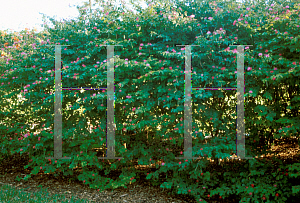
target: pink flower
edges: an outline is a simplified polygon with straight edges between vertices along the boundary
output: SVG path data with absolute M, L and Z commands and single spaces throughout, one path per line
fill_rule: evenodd
M 262 56 L 262 53 L 257 54 L 260 56 Z
M 211 20 L 214 18 L 210 17 L 207 19 Z
M 249 93 L 253 93 L 250 89 Z
M 110 13 L 108 12 L 105 14 L 108 15 Z
M 163 166 L 165 163 L 162 163 Z
M 47 80 L 48 80 L 48 78 L 44 79 Z
M 64 40 L 68 42 L 69 40 L 68 39 Z
M 250 10 L 249 6 L 248 8 L 245 9 Z
M 274 80 L 277 78 L 273 77 L 273 81 Z
M 225 70 L 225 67 L 222 67 L 221 70 Z
M 249 71 L 253 68 L 250 67 L 249 66 L 247 70 Z

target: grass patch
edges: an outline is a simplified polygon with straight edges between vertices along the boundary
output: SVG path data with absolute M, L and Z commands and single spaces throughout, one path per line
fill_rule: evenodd
M 82 199 L 78 200 L 73 199 L 73 196 L 70 200 L 66 200 L 66 197 L 60 194 L 57 194 L 53 196 L 50 196 L 48 192 L 47 194 L 47 189 L 43 191 L 42 187 L 40 192 L 33 193 L 29 193 L 23 190 L 24 189 L 19 189 L 15 187 L 8 185 L 1 185 L 0 190 L 0 202 L 13 203 L 18 203 L 22 202 L 31 203 L 52 203 L 57 202 L 64 203 L 68 203 L 72 202 L 77 203 L 87 203 L 91 201 Z

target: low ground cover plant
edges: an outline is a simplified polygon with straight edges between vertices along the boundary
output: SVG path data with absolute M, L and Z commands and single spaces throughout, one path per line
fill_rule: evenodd
M 194 1 L 193 8 L 176 1 L 177 7 L 172 7 L 170 2 L 165 3 L 157 2 L 142 12 L 135 15 L 129 11 L 114 10 L 107 7 L 102 11 L 90 17 L 86 12 L 82 12 L 77 21 L 58 22 L 50 18 L 55 28 L 48 28 L 42 33 L 26 30 L 18 34 L 1 33 L 1 41 L 5 46 L 2 50 L 0 91 L 4 99 L 0 101 L 5 111 L 1 112 L 2 124 L 0 128 L 2 155 L 6 156 L 16 153 L 26 153 L 31 157 L 26 168 L 31 168 L 33 175 L 41 171 L 55 173 L 57 168 L 65 175 L 73 175 L 72 169 L 82 165 L 83 171 L 77 178 L 92 187 L 100 189 L 124 187 L 139 177 L 139 171 L 134 169 L 132 160 L 138 159 L 138 164 L 148 165 L 160 161 L 156 171 L 147 171 L 147 178 L 166 189 L 172 189 L 175 193 L 193 195 L 197 201 L 209 201 L 213 198 L 225 199 L 236 195 L 241 201 L 287 201 L 292 194 L 289 178 L 298 178 L 298 164 L 285 165 L 274 157 L 271 163 L 256 159 L 228 162 L 220 166 L 217 160 L 229 157 L 236 149 L 236 91 L 220 91 L 192 90 L 192 103 L 193 121 L 192 125 L 193 147 L 193 157 L 210 157 L 215 161 L 212 165 L 208 160 L 174 159 L 184 155 L 184 125 L 185 77 L 186 72 L 185 57 L 186 47 L 177 45 L 197 45 L 192 48 L 191 76 L 193 80 L 192 87 L 236 87 L 238 54 L 237 47 L 228 47 L 235 44 L 246 45 L 244 53 L 245 79 L 245 130 L 251 135 L 246 140 L 246 156 L 253 157 L 272 152 L 267 151 L 268 147 L 276 138 L 287 137 L 297 134 L 299 130 L 299 61 L 295 55 L 298 50 L 299 5 L 278 5 L 225 3 L 220 1 L 208 2 Z M 54 48 L 45 45 L 69 45 L 62 48 L 62 87 L 107 87 L 107 47 L 102 45 L 123 45 L 114 48 L 115 94 L 115 118 L 116 130 L 115 142 L 116 156 L 124 159 L 100 160 L 96 157 L 106 156 L 105 151 L 97 152 L 92 148 L 105 148 L 107 140 L 106 118 L 107 94 L 106 90 L 70 91 L 63 90 L 62 114 L 63 156 L 72 158 L 68 160 L 48 160 L 44 157 L 53 156 L 54 114 Z M 99 171 L 104 171 L 105 175 L 116 169 L 122 169 L 119 179 L 115 180 L 99 175 Z M 204 132 L 208 132 L 213 138 L 208 144 L 204 144 Z M 85 126 L 88 120 L 93 126 L 91 134 Z M 28 127 L 31 123 L 39 123 L 33 130 Z M 39 135 L 32 133 L 37 129 L 43 129 Z M 161 125 L 161 131 L 157 130 L 157 125 Z M 122 15 L 123 21 L 116 20 Z M 274 168 L 274 162 L 278 164 L 278 168 Z M 26 112 L 21 116 L 18 111 Z M 29 38 L 24 40 L 25 34 Z
M 81 199 L 82 200 L 74 200 L 73 198 L 70 200 L 66 200 L 64 196 L 60 195 L 54 196 L 48 196 L 50 195 L 46 191 L 42 191 L 38 193 L 33 193 L 33 194 L 18 190 L 15 188 L 8 185 L 3 185 L 5 186 L 1 186 L 0 190 L 1 192 L 0 196 L 0 200 L 3 202 L 17 203 L 22 202 L 34 203 L 35 202 L 50 202 L 59 201 L 63 203 L 75 202 L 78 203 L 85 203 L 90 201 L 86 199 L 85 200 Z

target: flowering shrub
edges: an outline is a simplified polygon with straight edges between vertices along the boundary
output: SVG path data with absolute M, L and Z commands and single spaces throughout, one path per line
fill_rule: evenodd
M 251 129 L 249 138 L 246 139 L 246 156 L 253 157 L 266 153 L 267 143 L 276 138 L 287 137 L 299 131 L 299 113 L 296 108 L 300 98 L 294 92 L 299 92 L 299 78 L 299 61 L 296 57 L 299 19 L 299 5 L 294 5 L 293 9 L 278 5 L 268 6 L 244 4 L 240 7 L 236 3 L 226 4 L 221 1 L 207 2 L 196 1 L 192 7 L 176 2 L 177 7 L 172 9 L 148 2 L 150 7 L 138 14 L 105 8 L 102 16 L 94 15 L 90 18 L 83 11 L 77 21 L 58 22 L 50 18 L 56 28 L 47 28 L 45 32 L 36 34 L 27 30 L 17 34 L 1 33 L 1 42 L 5 45 L 1 53 L 1 93 L 4 97 L 1 101 L 3 123 L 0 127 L 1 143 L 4 147 L 3 154 L 26 153 L 31 157 L 26 168 L 31 168 L 31 174 L 36 174 L 41 170 L 47 173 L 56 173 L 56 169 L 60 169 L 64 175 L 73 174 L 73 168 L 82 167 L 83 171 L 77 178 L 90 186 L 99 190 L 124 186 L 136 180 L 140 172 L 133 168 L 133 160 L 138 160 L 138 164 L 147 165 L 156 163 L 157 171 L 147 173 L 147 178 L 163 188 L 170 189 L 179 194 L 187 194 L 193 196 L 198 201 L 208 202 L 214 198 L 225 199 L 234 195 L 243 201 L 253 200 L 286 201 L 291 194 L 291 185 L 288 181 L 290 177 L 297 177 L 298 164 L 278 165 L 283 171 L 290 167 L 294 170 L 284 174 L 277 170 L 272 163 L 257 159 L 218 164 L 218 159 L 226 159 L 236 148 L 235 99 L 236 91 L 220 91 L 192 90 L 194 118 L 193 123 L 193 157 L 209 157 L 213 159 L 214 164 L 205 159 L 193 160 L 180 160 L 174 158 L 183 155 L 184 112 L 185 58 L 186 47 L 174 45 L 199 45 L 192 48 L 192 71 L 193 87 L 236 87 L 237 47 L 228 47 L 235 44 L 250 45 L 245 47 L 244 61 L 245 71 L 245 128 L 247 133 Z M 106 147 L 106 90 L 92 90 L 80 91 L 62 90 L 62 115 L 63 155 L 72 159 L 48 160 L 44 157 L 53 156 L 54 104 L 53 80 L 55 76 L 53 47 L 45 46 L 54 44 L 67 45 L 62 47 L 62 87 L 107 87 L 107 49 L 104 45 L 123 45 L 114 47 L 115 95 L 115 146 L 116 156 L 124 159 L 103 160 L 96 158 L 107 155 L 91 150 L 95 148 Z M 106 176 L 113 170 L 122 168 L 122 173 L 117 181 L 100 175 L 99 171 L 104 171 Z M 213 137 L 207 145 L 203 143 L 204 131 Z M 284 101 L 286 93 L 290 97 L 290 106 Z M 28 124 L 39 123 L 34 129 L 30 129 Z M 37 129 L 43 129 L 38 136 L 32 133 Z M 93 129 L 87 129 L 87 120 L 93 125 Z M 115 20 L 122 15 L 123 21 Z M 17 114 L 20 110 L 27 114 Z M 159 180 L 160 175 L 167 177 Z M 78 112 L 83 109 L 82 115 Z M 24 40 L 26 34 L 29 38 Z

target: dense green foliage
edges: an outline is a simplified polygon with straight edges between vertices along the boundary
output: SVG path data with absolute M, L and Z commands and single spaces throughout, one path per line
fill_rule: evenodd
M 170 189 L 179 194 L 188 194 L 194 196 L 197 201 L 208 201 L 213 197 L 230 198 L 235 195 L 243 201 L 261 201 L 264 197 L 267 202 L 285 202 L 292 193 L 292 185 L 288 182 L 289 178 L 298 177 L 299 164 L 286 165 L 276 159 L 272 159 L 277 165 L 257 159 L 234 162 L 226 162 L 220 166 L 216 163 L 218 159 L 228 157 L 236 150 L 236 91 L 220 91 L 192 90 L 193 134 L 193 156 L 207 156 L 215 160 L 213 165 L 207 159 L 195 160 L 179 160 L 174 158 L 182 155 L 184 139 L 184 95 L 185 47 L 175 45 L 200 45 L 192 47 L 192 87 L 236 87 L 236 48 L 228 45 L 254 45 L 245 48 L 244 62 L 245 72 L 245 130 L 251 135 L 246 138 L 246 156 L 253 157 L 267 153 L 268 144 L 277 138 L 299 135 L 300 124 L 299 115 L 299 30 L 299 5 L 279 5 L 247 4 L 239 5 L 233 1 L 227 2 L 220 1 L 192 2 L 190 6 L 174 1 L 176 8 L 169 2 L 164 4 L 159 1 L 136 14 L 129 11 L 124 12 L 107 7 L 102 11 L 95 12 L 91 18 L 84 10 L 77 20 L 58 22 L 50 18 L 56 28 L 48 27 L 42 34 L 24 30 L 20 33 L 2 34 L 1 43 L 7 47 L 2 50 L 3 56 L 0 62 L 1 123 L 0 129 L 2 154 L 27 153 L 30 158 L 27 167 L 32 168 L 32 174 L 36 174 L 42 169 L 45 173 L 54 172 L 60 168 L 64 175 L 73 174 L 72 169 L 77 166 L 82 166 L 84 171 L 77 178 L 95 189 L 115 188 L 129 184 L 141 175 L 139 171 L 134 169 L 132 160 L 138 159 L 139 164 L 149 165 L 159 160 L 161 164 L 156 171 L 149 172 L 147 178 L 164 188 Z M 32 134 L 37 129 L 54 127 L 54 47 L 45 46 L 54 44 L 71 45 L 62 48 L 62 87 L 107 87 L 107 47 L 102 45 L 123 45 L 114 47 L 115 92 L 116 156 L 125 158 L 118 160 L 100 161 L 96 158 L 102 155 L 90 149 L 97 147 L 106 146 L 106 91 L 89 90 L 84 92 L 63 90 L 63 156 L 72 157 L 72 160 L 46 160 L 47 155 L 53 156 L 53 131 L 44 130 L 38 135 Z M 108 174 L 115 169 L 123 169 L 119 179 L 113 180 L 100 175 L 99 170 Z M 214 137 L 207 145 L 203 143 L 203 131 Z M 95 128 L 91 135 L 86 127 L 88 120 Z M 29 38 L 18 42 L 15 38 L 28 34 Z M 29 123 L 39 123 L 34 129 L 29 129 Z M 285 175 L 276 169 L 289 170 Z M 78 114 L 80 109 L 84 109 L 83 115 Z M 117 20 L 122 15 L 123 21 Z

